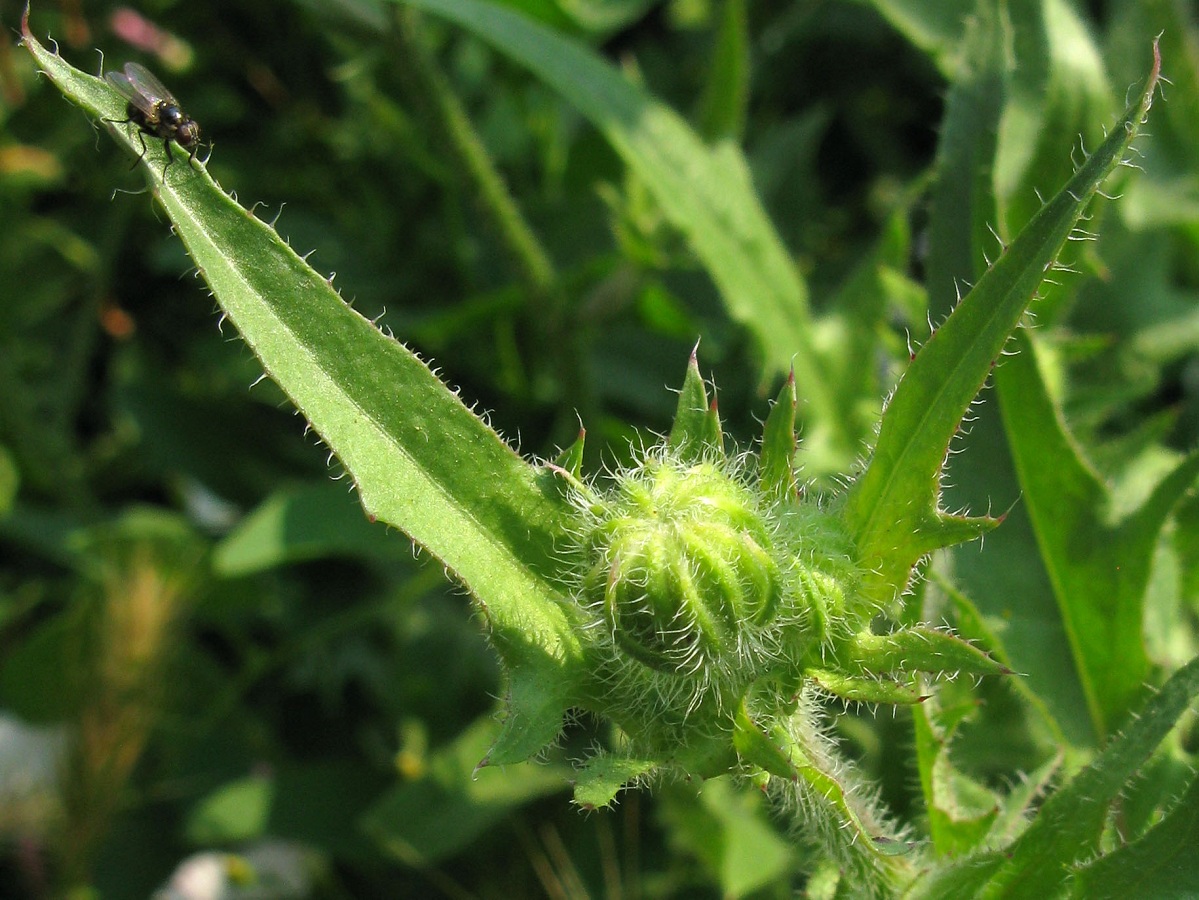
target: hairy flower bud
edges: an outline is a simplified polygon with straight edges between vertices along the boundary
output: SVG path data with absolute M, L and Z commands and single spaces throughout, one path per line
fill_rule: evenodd
M 751 492 L 717 465 L 707 462 L 688 464 L 652 457 L 635 470 L 623 474 L 590 536 L 591 567 L 584 584 L 584 601 L 601 613 L 617 645 L 639 661 L 662 673 L 689 674 L 722 657 L 731 659 L 752 644 L 751 633 L 768 625 L 776 617 L 782 596 L 782 579 L 773 555 L 770 529 Z

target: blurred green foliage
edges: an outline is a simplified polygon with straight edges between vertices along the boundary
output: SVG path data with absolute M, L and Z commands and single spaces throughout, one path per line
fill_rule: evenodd
M 498 673 L 465 597 L 401 535 L 366 521 L 337 471 L 240 340 L 219 330 L 211 301 L 123 155 L 35 73 L 30 57 L 4 42 L 0 65 L 0 710 L 39 730 L 36 753 L 0 731 L 0 793 L 33 771 L 32 758 L 59 760 L 0 806 L 0 895 L 42 895 L 90 884 L 103 898 L 147 897 L 188 854 L 215 849 L 235 882 L 241 858 L 262 873 L 266 837 L 302 851 L 280 871 L 301 871 L 314 896 L 791 896 L 808 865 L 755 796 L 718 783 L 699 796 L 677 785 L 583 817 L 568 806 L 569 761 L 602 736 L 591 722 L 574 723 L 547 764 L 471 774 L 490 742 Z M 364 313 L 428 359 L 524 453 L 549 457 L 585 424 L 595 462 L 612 463 L 668 425 L 682 368 L 698 336 L 728 431 L 748 446 L 765 410 L 761 354 L 649 191 L 582 115 L 529 73 L 452 26 L 367 0 L 268 4 L 39 5 L 31 20 L 80 68 L 139 59 L 162 76 L 213 143 L 208 171 L 276 227 Z M 745 150 L 758 194 L 807 284 L 826 353 L 846 373 L 883 386 L 860 418 L 872 422 L 913 341 L 923 340 L 979 261 L 928 226 L 935 204 L 956 202 L 942 173 L 970 164 L 953 141 L 994 128 L 994 199 L 975 219 L 1011 235 L 1070 172 L 1072 151 L 1093 146 L 1146 68 L 1150 38 L 1163 30 L 1167 101 L 1156 110 L 1140 173 L 1108 209 L 1060 289 L 1050 288 L 1037 310 L 1053 355 L 1049 379 L 1076 435 L 1112 488 L 1112 504 L 1132 509 L 1199 434 L 1199 178 L 1199 82 L 1192 11 L 1170 0 L 1083 4 L 1010 0 L 1013 44 L 964 25 L 965 3 L 529 0 L 509 3 L 602 53 L 711 140 L 731 138 Z M 950 469 L 951 506 L 1012 511 L 993 536 L 938 560 L 1002 635 L 1027 682 L 982 686 L 983 711 L 958 730 L 957 763 L 991 787 L 1044 764 L 1054 750 L 1095 744 L 994 404 L 983 406 Z M 1190 500 L 1162 539 L 1147 602 L 1145 648 L 1158 672 L 1194 657 L 1199 599 L 1199 502 Z M 429 78 L 445 79 L 537 239 L 569 341 L 545 341 L 541 277 L 478 202 L 478 187 L 453 153 Z M 910 721 L 844 716 L 840 735 L 901 818 L 919 819 Z M 1016 60 L 1001 110 L 985 78 L 989 54 Z M 881 322 L 864 356 L 840 326 L 857 313 Z M 1184 789 L 1181 762 L 1162 759 L 1154 777 Z M 814 461 L 818 473 L 845 471 L 853 456 Z M 5 3 L 0 20 L 14 29 L 21 12 Z

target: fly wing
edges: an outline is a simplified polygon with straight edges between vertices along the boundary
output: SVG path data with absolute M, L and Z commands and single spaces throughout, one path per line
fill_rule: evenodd
M 148 117 L 153 117 L 161 104 L 178 105 L 174 97 L 155 75 L 138 63 L 130 62 L 125 64 L 123 72 L 108 72 L 105 78 L 121 95 Z

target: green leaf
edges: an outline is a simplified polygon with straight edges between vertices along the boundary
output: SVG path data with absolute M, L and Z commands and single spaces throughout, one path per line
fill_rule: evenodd
M 963 64 L 949 92 L 936 161 L 937 178 L 932 197 L 934 212 L 930 224 L 927 284 L 930 318 L 939 322 L 955 307 L 959 296 L 988 267 L 984 255 L 989 246 L 994 256 L 1000 248 L 989 230 L 998 222 L 992 171 L 997 142 L 997 135 L 1006 95 L 1010 61 L 1011 28 L 1000 5 L 982 1 L 980 11 L 967 21 Z
M 976 898 L 994 872 L 1002 865 L 1003 855 L 997 852 L 973 854 L 965 859 L 969 861 L 937 869 L 931 869 L 911 888 L 904 895 L 905 900 L 960 900 L 964 898 Z
M 1003 800 L 1000 812 L 993 823 L 988 838 L 988 846 L 1006 846 L 1025 830 L 1033 817 L 1034 810 L 1049 793 L 1062 767 L 1062 755 L 1059 751 L 1030 773 L 1024 774 Z
M 931 577 L 946 595 L 955 612 L 955 628 L 965 639 L 981 646 L 987 653 L 1007 670 L 1012 671 L 1012 664 L 1006 649 L 995 632 L 987 623 L 972 600 L 933 571 Z M 1020 676 L 1010 679 L 1006 683 L 1028 706 L 1034 715 L 1031 720 L 1044 734 L 1049 744 L 1060 745 L 1067 742 L 1060 726 L 1040 696 L 1031 689 L 1022 672 Z
M 1038 900 L 1063 894 L 1070 881 L 1074 866 L 1094 856 L 1100 843 L 1111 807 L 1187 710 L 1199 699 L 1199 658 L 1179 670 L 1147 704 L 1124 732 L 1114 737 L 1094 761 L 1044 802 L 1034 819 L 1015 841 L 1001 851 L 972 854 L 938 870 L 930 870 L 904 895 L 914 900 L 953 900 L 958 897 L 997 898 Z M 1181 837 L 1190 827 L 1193 813 L 1180 812 L 1178 820 L 1142 849 L 1155 854 L 1159 861 L 1170 859 Z M 1025 803 L 1030 802 L 1034 784 L 1043 784 L 1049 774 L 1046 769 L 1032 778 L 1023 791 Z M 1019 824 L 1003 816 L 995 825 L 1009 831 Z M 1127 869 L 1129 877 L 1145 876 L 1144 868 Z M 1139 889 L 1123 896 L 1159 896 Z M 1184 803 L 1175 806 L 1175 812 L 1186 809 Z M 1020 799 L 1020 789 L 1013 796 Z
M 705 137 L 714 140 L 725 139 L 738 140 L 743 133 L 749 94 L 750 60 L 746 0 L 721 0 L 722 13 L 717 32 L 713 60 L 709 69 L 699 117 Z
M 274 793 L 274 784 L 270 778 L 260 775 L 253 775 L 224 785 L 204 798 L 189 814 L 186 824 L 186 835 L 193 844 L 202 846 L 252 840 L 262 837 L 266 830 Z
M 464 850 L 478 836 L 501 820 L 512 808 L 563 790 L 566 786 L 565 772 L 559 767 L 525 763 L 478 772 L 476 762 L 495 737 L 495 723 L 488 717 L 476 722 L 449 745 L 431 755 L 424 776 L 398 785 L 378 799 L 361 819 L 361 828 L 385 850 L 410 865 L 431 865 Z
M 0 443 L 0 519 L 8 516 L 12 509 L 13 503 L 17 495 L 20 482 L 20 473 L 13 456 L 4 445 Z
M 964 3 L 960 0 L 871 0 L 871 5 L 914 45 L 928 53 L 942 72 L 948 75 L 953 74 L 960 64 L 963 53 L 962 35 Z
M 996 374 L 1005 426 L 1023 494 L 1066 630 L 1096 735 L 1103 737 L 1119 726 L 1143 694 L 1149 671 L 1142 630 L 1145 592 L 1155 548 L 1167 515 L 1199 474 L 1199 452 L 1189 456 L 1161 481 L 1142 507 L 1118 521 L 1112 521 L 1112 499 L 1101 478 L 1081 456 L 1046 389 L 1037 364 L 1036 344 L 1026 332 L 1014 335 L 1015 356 L 1005 361 Z
M 547 710 L 561 701 L 569 680 L 561 672 L 566 659 L 579 653 L 553 575 L 569 509 L 559 491 L 546 488 L 553 475 L 526 464 L 412 353 L 356 312 L 266 224 L 241 207 L 204 172 L 177 163 L 163 181 L 164 153 L 152 145 L 146 156 L 147 181 L 227 317 L 351 475 L 367 514 L 401 529 L 445 564 L 478 598 L 491 639 L 510 668 L 518 658 L 549 678 L 548 703 L 523 691 L 512 694 L 531 703 L 516 717 L 527 726 L 522 733 L 556 734 L 563 709 Z M 125 103 L 107 83 L 74 69 L 33 39 L 23 22 L 24 43 L 42 69 L 67 97 L 98 119 L 121 117 Z M 133 153 L 141 153 L 131 126 L 107 124 L 115 139 Z
M 935 848 L 939 856 L 957 856 L 974 849 L 987 834 L 994 823 L 1000 803 L 991 792 L 959 770 L 950 757 L 951 739 L 957 723 L 950 729 L 941 729 L 937 722 L 938 700 L 935 696 L 914 711 L 914 726 L 921 784 L 929 817 L 929 831 Z
M 827 850 L 840 864 L 845 887 L 849 888 L 851 896 L 890 896 L 896 884 L 907 883 L 919 861 L 906 844 L 899 843 L 855 781 L 852 769 L 829 757 L 822 736 L 805 734 L 790 741 L 784 752 L 792 762 L 793 772 L 791 776 L 806 823 L 825 844 Z
M 865 472 L 851 488 L 845 512 L 861 558 L 876 561 L 877 570 L 866 585 L 881 601 L 888 601 L 908 583 L 912 566 L 921 555 L 993 528 L 997 520 L 948 517 L 938 509 L 940 472 L 951 440 L 961 420 L 1092 196 L 1123 159 L 1149 108 L 1161 65 L 1155 49 L 1155 62 L 1143 91 L 1105 141 L 1085 162 L 1063 190 L 1047 203 L 981 278 L 942 327 L 932 335 L 915 358 L 892 397 L 883 418 L 876 448 Z
M 856 783 L 852 769 L 833 757 L 824 737 L 815 733 L 789 733 L 781 726 L 761 727 L 743 703 L 737 712 L 734 724 L 734 744 L 743 761 L 766 772 L 787 786 L 771 785 L 771 789 L 779 791 L 787 803 L 799 803 L 799 819 L 841 864 L 844 878 L 865 896 L 883 895 L 893 885 L 905 881 L 912 862 L 901 853 L 894 852 L 895 839 Z
M 955 635 L 925 627 L 905 628 L 885 635 L 866 633 L 856 635 L 849 644 L 848 660 L 869 672 L 887 674 L 905 671 L 919 671 L 933 673 L 957 673 L 981 675 L 1011 674 L 1011 670 L 983 652 Z
M 669 825 L 672 839 L 710 871 L 719 885 L 721 897 L 732 898 L 772 896 L 781 892 L 769 890 L 772 883 L 781 881 L 784 886 L 793 869 L 795 852 L 792 845 L 769 820 L 769 805 L 760 793 L 745 789 L 731 777 L 722 777 L 705 781 L 702 792 L 684 795 L 684 789 L 668 793 L 660 806 L 660 817 Z
M 1170 813 L 1137 840 L 1085 866 L 1079 871 L 1076 896 L 1097 900 L 1117 900 L 1137 896 L 1152 897 L 1167 900 L 1199 896 L 1199 867 L 1195 861 L 1195 850 L 1199 845 L 1199 777 L 1192 780 L 1189 789 L 1176 801 Z
M 975 846 L 987 833 L 998 815 L 1000 803 L 996 795 L 983 785 L 961 772 L 953 763 L 947 748 L 942 748 L 932 766 L 933 793 L 936 799 L 938 814 L 953 823 L 955 842 L 948 847 L 948 855 L 958 855 Z M 943 842 L 938 849 L 946 847 Z
M 992 224 L 1005 236 L 1017 232 L 1035 213 L 1039 205 L 1037 190 L 1069 179 L 1080 141 L 1087 149 L 1104 139 L 1099 126 L 1118 110 L 1111 91 L 1101 50 L 1096 44 L 1087 22 L 1064 0 L 1009 0 L 1015 64 L 1010 77 L 1008 101 L 998 131 L 993 183 L 999 215 Z
M 1121 733 L 1112 740 L 1091 764 L 1045 801 L 1037 817 L 1020 838 L 1003 853 L 1004 862 L 980 897 L 990 898 L 1026 898 L 1038 900 L 1055 895 L 1064 886 L 1070 873 L 1069 866 L 1092 856 L 1097 850 L 1111 803 L 1117 799 L 1129 779 L 1134 777 L 1186 710 L 1199 698 L 1199 658 L 1176 672 Z
M 1050 191 L 1073 175 L 1070 143 L 1037 151 L 1039 169 L 1034 171 L 1030 154 L 1044 135 L 1075 140 L 1078 131 L 1088 134 L 1112 118 L 1105 112 L 1083 126 L 1073 109 L 1062 128 L 1044 117 L 1046 86 L 1063 76 L 1064 68 L 1046 61 L 1037 51 L 1067 53 L 1045 29 L 1048 3 L 1034 0 L 1001 3 L 979 0 L 960 74 L 951 89 L 937 162 L 937 183 L 930 232 L 928 281 L 930 311 L 935 322 L 950 311 L 960 291 L 975 283 L 1001 248 L 999 238 L 1008 239 L 1033 215 L 1026 203 L 1041 204 L 1039 191 Z M 1050 592 L 1027 516 L 1005 441 L 997 404 L 983 402 L 971 412 L 971 426 L 953 440 L 961 455 L 947 462 L 941 508 L 991 509 L 993 504 L 1015 504 L 1000 530 L 987 540 L 987 554 L 966 547 L 954 554 L 956 577 L 986 610 L 1010 610 L 1009 650 L 1045 696 L 1067 732 L 1081 736 L 1090 732 L 1081 689 L 1074 683 L 1066 638 L 1054 612 L 1035 599 Z M 1047 280 L 1036 289 L 1039 296 L 1063 293 Z M 1057 85 L 1054 93 L 1068 94 L 1074 85 Z M 1038 317 L 1047 314 L 1045 302 L 1037 301 Z M 1061 252 L 1066 254 L 1080 245 L 1071 242 Z M 1087 148 L 1100 143 L 1087 137 Z
M 340 483 L 322 482 L 301 488 L 276 492 L 245 518 L 214 550 L 213 565 L 216 572 L 227 577 L 239 577 L 300 561 L 338 556 L 395 560 L 412 554 L 410 550 L 381 524 L 372 524 L 364 516 L 360 506 Z
M 478 0 L 401 0 L 407 4 L 453 21 L 525 66 L 562 95 L 597 127 L 652 193 L 666 216 L 688 239 L 722 293 L 730 315 L 753 331 L 764 350 L 767 375 L 786 373 L 794 357 L 798 384 L 812 411 L 813 422 L 840 433 L 841 414 L 828 395 L 813 346 L 806 289 L 754 191 L 744 157 L 728 143 L 711 150 L 675 112 L 653 99 L 590 50 L 512 11 Z
M 653 772 L 659 764 L 650 760 L 633 758 L 607 753 L 602 753 L 589 759 L 576 776 L 574 796 L 575 803 L 585 809 L 599 809 L 611 805 L 621 790 L 628 787 L 637 780 Z
M 834 671 L 812 668 L 807 670 L 807 676 L 824 690 L 841 699 L 854 703 L 908 705 L 922 703 L 928 695 L 907 684 L 885 679 L 867 676 L 861 677 L 846 675 Z
M 507 765 L 528 759 L 556 740 L 561 733 L 565 711 L 572 705 L 574 683 L 557 661 L 541 653 L 534 647 L 523 648 L 519 646 L 506 650 L 505 658 L 512 661 L 508 670 L 502 726 L 494 744 L 480 763 L 478 767 Z

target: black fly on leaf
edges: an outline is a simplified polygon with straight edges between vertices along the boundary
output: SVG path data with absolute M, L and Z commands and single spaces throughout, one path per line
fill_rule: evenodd
M 110 120 L 121 124 L 132 123 L 138 127 L 143 152 L 134 165 L 141 161 L 147 151 L 143 135 L 148 134 L 163 139 L 168 163 L 163 171 L 164 183 L 167 169 L 173 161 L 169 146 L 172 140 L 189 153 L 189 161 L 195 158 L 200 142 L 200 126 L 182 110 L 177 100 L 155 75 L 138 63 L 128 61 L 121 72 L 108 72 L 104 78 L 127 100 L 127 120 Z

